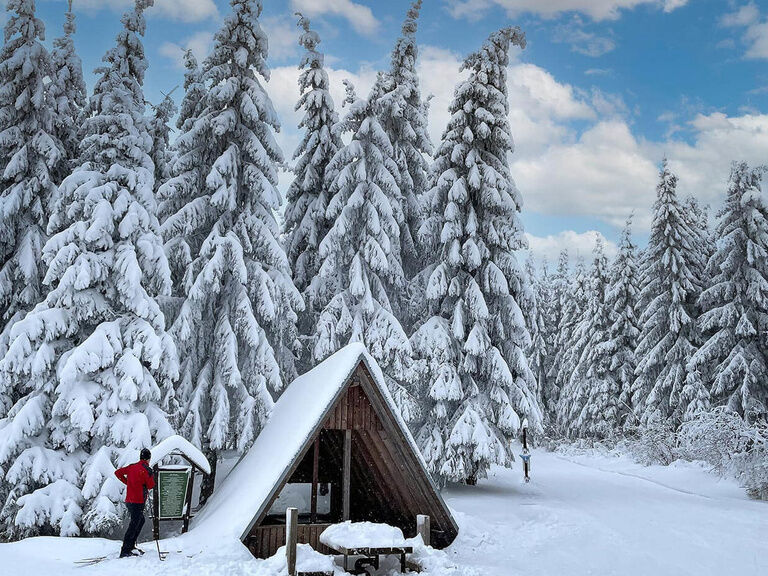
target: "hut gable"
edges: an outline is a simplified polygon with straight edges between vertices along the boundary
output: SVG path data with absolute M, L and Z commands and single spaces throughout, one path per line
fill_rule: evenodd
M 401 527 L 407 535 L 415 535 L 416 514 L 428 514 L 432 519 L 432 543 L 437 547 L 448 546 L 458 532 L 455 522 L 426 470 L 420 454 L 387 389 L 380 369 L 361 344 L 350 344 L 289 385 L 277 402 L 269 421 L 250 449 L 216 490 L 210 500 L 193 521 L 192 529 L 199 533 L 210 531 L 212 536 L 232 535 L 243 541 L 256 556 L 265 557 L 273 554 L 284 541 L 285 531 L 283 509 L 287 505 L 305 504 L 300 517 L 299 539 L 325 552 L 317 539 L 326 526 L 343 520 L 384 522 Z

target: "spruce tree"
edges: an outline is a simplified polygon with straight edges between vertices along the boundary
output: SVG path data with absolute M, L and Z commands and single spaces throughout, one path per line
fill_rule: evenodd
M 173 432 L 161 404 L 172 391 L 178 368 L 175 345 L 165 330 L 165 320 L 155 298 L 170 292 L 170 278 L 155 213 L 151 140 L 147 130 L 142 84 L 147 66 L 141 39 L 145 29 L 144 11 L 153 0 L 136 0 L 135 8 L 124 15 L 115 46 L 106 53 L 84 123 L 80 166 L 62 183 L 54 199 L 43 258 L 48 267 L 45 282 L 52 290 L 12 331 L 10 348 L 0 364 L 3 378 L 23 385 L 26 395 L 13 408 L 0 447 L 0 461 L 10 463 L 6 478 L 14 487 L 4 505 L 2 516 L 6 531 L 23 535 L 43 532 L 75 535 L 79 533 L 104 534 L 117 527 L 122 517 L 123 486 L 114 476 L 115 467 L 135 461 L 138 451 Z
M 422 198 L 428 187 L 428 167 L 426 156 L 431 155 L 433 150 L 428 132 L 426 103 L 422 100 L 416 66 L 418 55 L 418 48 L 415 37 L 422 0 L 416 0 L 410 7 L 402 27 L 402 33 L 392 52 L 390 69 L 379 76 L 372 95 L 377 104 L 379 120 L 392 145 L 392 156 L 397 166 L 396 180 L 399 193 L 394 199 L 394 212 L 400 228 L 399 252 L 406 280 L 410 280 L 423 269 L 426 262 L 425 256 L 418 243 L 418 231 L 422 221 Z M 389 298 L 397 300 L 400 318 L 407 319 L 419 312 L 413 310 L 405 285 L 395 287 L 395 293 Z
M 694 299 L 698 289 L 692 267 L 695 260 L 691 253 L 695 248 L 693 236 L 676 193 L 677 178 L 669 169 L 665 159 L 661 169 L 651 233 L 645 255 L 640 302 L 642 312 L 640 316 L 641 330 L 636 355 L 638 360 L 632 392 L 632 404 L 638 417 L 642 423 L 679 425 L 687 409 L 686 400 L 681 395 L 684 385 L 693 383 L 687 365 L 695 350 L 696 335 Z
M 615 388 L 618 393 L 620 418 L 626 423 L 626 418 L 632 412 L 631 399 L 631 392 L 635 369 L 637 363 L 635 353 L 640 332 L 637 311 L 639 275 L 637 261 L 636 246 L 631 238 L 631 217 L 627 222 L 622 234 L 619 250 L 611 270 L 609 288 L 607 292 L 605 305 L 609 315 L 609 323 L 604 351 L 610 359 L 607 376 L 615 383 Z
M 41 263 L 41 253 L 45 243 L 50 199 L 56 189 L 59 166 L 67 159 L 56 133 L 52 103 L 45 84 L 52 71 L 50 57 L 42 42 L 45 38 L 45 26 L 35 15 L 35 0 L 11 0 L 6 4 L 9 15 L 5 28 L 5 42 L 0 53 L 0 356 L 5 353 L 12 325 L 40 300 L 45 291 L 42 281 L 45 271 Z M 0 383 L 0 417 L 8 410 L 19 394 L 8 384 Z
M 75 16 L 72 10 L 72 0 L 69 0 L 68 9 L 64 25 L 64 35 L 55 39 L 51 56 L 52 65 L 50 83 L 48 90 L 54 115 L 54 125 L 56 134 L 63 147 L 64 158 L 59 167 L 57 185 L 76 167 L 79 154 L 79 132 L 87 102 L 87 95 L 81 60 L 76 51 L 73 37 L 76 31 Z
M 529 327 L 531 341 L 526 353 L 531 371 L 536 381 L 536 394 L 544 415 L 546 416 L 546 412 L 543 408 L 544 404 L 544 393 L 548 390 L 547 375 L 551 361 L 550 353 L 551 303 L 551 289 L 546 260 L 540 272 L 537 272 L 534 255 L 530 254 L 526 263 L 526 273 L 528 282 L 533 291 L 533 302 L 527 308 L 530 314 L 526 319 L 526 323 Z M 526 306 L 522 311 L 526 313 Z
M 288 190 L 285 217 L 286 250 L 294 277 L 294 283 L 299 291 L 306 295 L 312 281 L 318 277 L 321 262 L 320 247 L 332 224 L 326 213 L 330 198 L 330 179 L 327 174 L 328 165 L 342 145 L 341 138 L 335 129 L 338 119 L 330 93 L 328 75 L 324 67 L 324 55 L 317 50 L 320 40 L 318 34 L 310 28 L 310 20 L 300 15 L 298 24 L 303 30 L 299 42 L 306 51 L 300 65 L 303 70 L 299 77 L 300 97 L 295 109 L 304 109 L 304 115 L 298 127 L 305 130 L 304 137 L 294 153 L 296 163 L 294 167 L 295 179 Z M 299 321 L 299 332 L 306 340 L 310 337 L 317 322 L 319 311 L 313 308 L 313 298 L 305 297 L 307 306 Z
M 691 360 L 691 367 L 701 378 L 711 393 L 712 403 L 726 406 L 753 421 L 768 414 L 768 271 L 768 207 L 761 185 L 764 168 L 752 169 L 745 162 L 733 165 L 725 204 L 718 214 L 717 235 L 717 249 L 709 264 L 709 269 L 712 279 L 711 285 L 702 293 L 699 302 L 704 311 L 700 319 L 700 326 L 708 338 Z M 698 389 L 684 391 L 689 397 L 689 416 L 707 406 L 706 397 L 697 397 Z
M 186 130 L 179 138 L 179 153 L 172 168 L 174 176 L 159 190 L 164 200 L 182 206 L 163 223 L 163 233 L 175 267 L 182 282 L 184 300 L 172 330 L 183 359 L 178 395 L 184 417 L 180 432 L 206 452 L 214 470 L 203 485 L 202 500 L 211 495 L 215 480 L 215 465 L 222 450 L 235 449 L 241 454 L 249 447 L 267 419 L 274 397 L 296 374 L 293 359 L 297 314 L 303 307 L 301 296 L 292 283 L 287 256 L 279 241 L 279 230 L 275 215 L 281 203 L 277 169 L 283 158 L 273 132 L 279 129 L 278 117 L 260 79 L 268 80 L 267 39 L 258 21 L 263 6 L 258 0 L 230 0 L 232 10 L 215 36 L 213 51 L 203 65 L 203 81 L 210 87 L 195 121 L 193 111 L 184 123 Z
M 558 424 L 562 431 L 571 436 L 607 437 L 617 427 L 619 390 L 617 385 L 608 378 L 610 359 L 605 346 L 609 321 L 605 299 L 609 284 L 608 263 L 604 253 L 602 239 L 598 235 L 593 252 L 594 258 L 587 283 L 586 302 L 571 338 L 571 343 L 566 351 L 563 370 L 567 377 L 559 399 Z
M 457 86 L 450 110 L 452 116 L 439 147 L 433 170 L 433 188 L 428 192 L 430 214 L 422 228 L 438 259 L 431 267 L 426 295 L 435 313 L 415 333 L 412 340 L 418 358 L 427 365 L 420 388 L 426 391 L 424 402 L 428 411 L 417 437 L 430 470 L 436 477 L 473 483 L 486 476 L 491 464 L 508 465 L 513 458 L 510 446 L 524 416 L 528 418 L 532 433 L 542 430 L 542 416 L 535 394 L 535 380 L 524 354 L 531 341 L 521 307 L 531 296 L 523 268 L 514 252 L 527 246 L 519 216 L 523 201 L 510 176 L 508 155 L 514 149 L 508 121 L 507 72 L 510 44 L 525 47 L 524 35 L 516 28 L 506 28 L 493 33 L 480 50 L 468 56 L 461 68 L 469 71 L 469 77 Z
M 560 320 L 556 342 L 557 360 L 553 366 L 554 376 L 552 380 L 557 390 L 558 399 L 557 420 L 562 419 L 559 413 L 560 399 L 576 367 L 580 352 L 576 345 L 577 336 L 576 332 L 588 303 L 589 291 L 589 277 L 582 257 L 578 257 L 573 275 L 568 277 L 562 293 L 563 300 Z
M 550 318 L 551 326 L 549 342 L 549 347 L 551 359 L 546 376 L 546 385 L 542 392 L 542 408 L 550 422 L 554 422 L 556 418 L 556 411 L 560 389 L 557 383 L 565 350 L 564 345 L 563 330 L 566 326 L 565 315 L 572 295 L 570 290 L 571 282 L 569 256 L 568 251 L 565 249 L 560 252 L 557 267 L 551 278 L 550 311 Z
M 321 311 L 315 328 L 313 354 L 315 361 L 323 360 L 349 342 L 363 342 L 382 368 L 393 396 L 404 418 L 409 421 L 418 416 L 414 400 L 401 383 L 410 380 L 411 348 L 406 334 L 394 313 L 387 289 L 403 276 L 397 251 L 399 228 L 393 213 L 391 198 L 397 187 L 397 168 L 392 159 L 392 147 L 378 120 L 374 101 L 356 98 L 351 84 L 347 83 L 348 93 L 347 101 L 353 101 L 349 113 L 339 127 L 353 133 L 350 143 L 340 149 L 326 168 L 332 176 L 329 193 L 331 198 L 325 215 L 334 223 L 320 245 L 321 267 L 310 288 L 311 305 Z
M 169 124 L 170 119 L 179 111 L 169 92 L 159 104 L 151 106 L 151 114 L 148 128 L 152 143 L 152 150 L 151 155 L 154 166 L 155 191 L 170 178 L 173 153 L 170 144 L 170 136 L 171 128 Z
M 184 86 L 185 94 L 181 104 L 176 126 L 180 133 L 174 143 L 172 150 L 173 155 L 168 166 L 168 179 L 160 184 L 157 191 L 159 217 L 164 227 L 168 218 L 194 199 L 202 196 L 205 189 L 205 173 L 203 162 L 206 152 L 206 141 L 201 137 L 202 125 L 195 130 L 195 124 L 199 119 L 204 106 L 207 93 L 202 71 L 192 52 L 188 50 L 185 54 L 184 60 L 186 68 Z M 198 251 L 202 241 L 194 235 L 171 234 L 164 230 L 164 236 L 167 241 L 165 247 L 172 273 L 174 297 L 184 297 L 183 277 L 192 262 L 192 253 Z

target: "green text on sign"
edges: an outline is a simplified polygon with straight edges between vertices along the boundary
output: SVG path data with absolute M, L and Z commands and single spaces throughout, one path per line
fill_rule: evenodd
M 159 519 L 180 518 L 183 516 L 186 499 L 190 469 L 178 469 L 170 470 L 161 468 L 158 472 L 159 514 Z

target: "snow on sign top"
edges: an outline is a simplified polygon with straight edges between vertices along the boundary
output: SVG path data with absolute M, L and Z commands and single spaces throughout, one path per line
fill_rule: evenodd
M 267 503 L 273 490 L 312 437 L 314 431 L 330 410 L 359 363 L 363 361 L 390 407 L 407 439 L 421 460 L 421 456 L 387 389 L 381 370 L 362 344 L 351 343 L 308 372 L 294 380 L 285 390 L 276 403 L 268 421 L 250 449 L 216 490 L 206 505 L 192 521 L 191 532 L 201 536 L 207 531 L 218 536 L 233 536 L 241 540 L 246 536 L 254 518 Z
M 188 441 L 182 437 L 177 435 L 173 435 L 160 442 L 151 449 L 151 454 L 150 466 L 157 464 L 166 457 L 174 452 L 179 452 L 183 454 L 206 474 L 211 474 L 210 464 L 200 450 Z

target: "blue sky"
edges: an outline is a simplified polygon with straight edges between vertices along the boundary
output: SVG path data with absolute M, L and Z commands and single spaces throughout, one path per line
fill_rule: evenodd
M 596 232 L 604 235 L 612 249 L 625 218 L 634 210 L 637 236 L 642 243 L 647 232 L 658 164 L 665 154 L 680 177 L 680 190 L 716 207 L 724 192 L 731 160 L 768 162 L 768 2 L 714 0 L 425 0 L 418 33 L 423 91 L 434 95 L 429 131 L 438 142 L 462 57 L 476 48 L 495 27 L 519 24 L 527 34 L 528 48 L 515 53 L 509 72 L 510 120 L 518 148 L 512 159 L 512 172 L 526 200 L 524 219 L 535 253 L 552 258 L 562 246 L 587 256 Z M 341 78 L 351 78 L 364 93 L 374 80 L 376 70 L 385 68 L 409 1 L 402 0 L 265 0 L 262 22 L 270 37 L 272 78 L 267 87 L 283 119 L 280 141 L 289 159 L 298 140 L 295 112 L 298 51 L 294 11 L 302 10 L 321 34 L 337 102 L 342 98 Z M 149 19 L 146 42 L 150 65 L 146 83 L 147 99 L 157 101 L 163 93 L 182 84 L 181 49 L 189 46 L 203 58 L 214 33 L 229 8 L 227 0 L 157 0 Z M 112 42 L 120 25 L 119 15 L 133 0 L 75 0 L 79 28 L 76 42 L 92 85 L 92 71 Z M 38 12 L 48 26 L 48 40 L 59 34 L 67 0 L 37 0 Z

